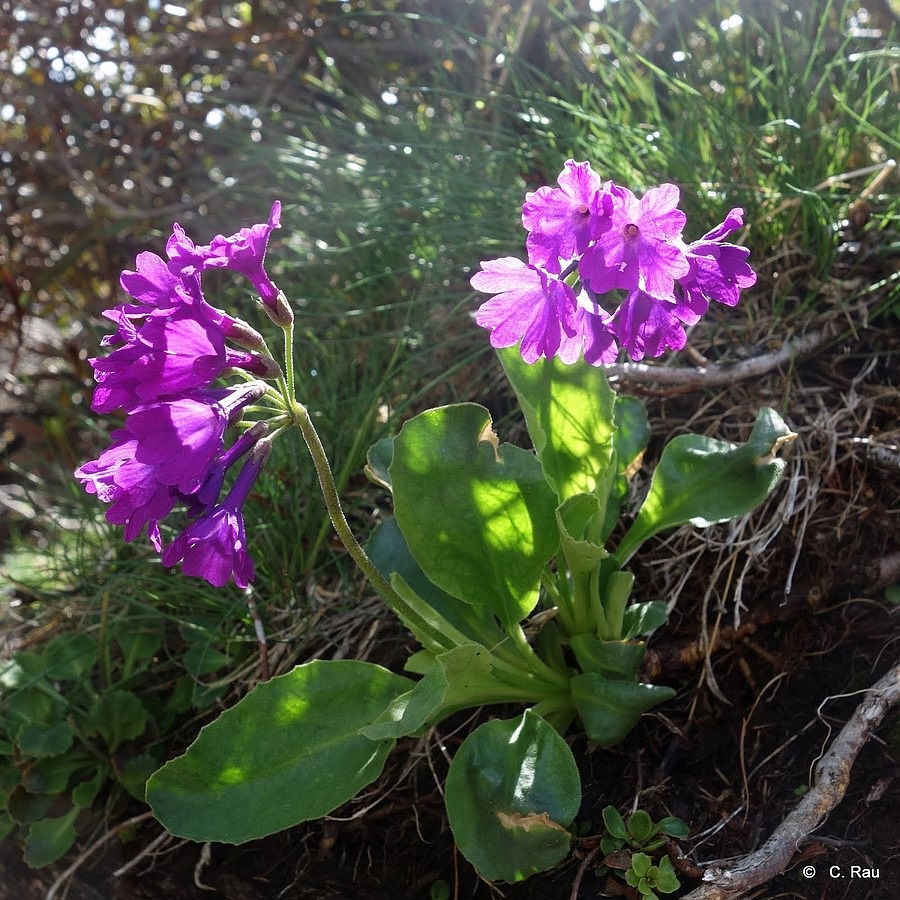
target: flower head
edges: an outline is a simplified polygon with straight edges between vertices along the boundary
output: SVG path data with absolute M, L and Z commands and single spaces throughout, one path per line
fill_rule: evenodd
M 206 246 L 197 246 L 177 224 L 168 242 L 168 262 L 150 251 L 138 254 L 134 270 L 124 270 L 119 282 L 131 299 L 103 313 L 117 327 L 101 343 L 113 349 L 105 356 L 91 360 L 97 384 L 92 402 L 94 411 L 107 412 L 120 408 L 127 413 L 123 427 L 112 433 L 112 446 L 74 472 L 87 491 L 108 505 L 106 520 L 124 527 L 126 540 L 131 541 L 145 529 L 156 550 L 163 552 L 160 523 L 181 502 L 194 520 L 164 553 L 164 562 L 184 561 L 184 570 L 223 586 L 230 576 L 243 588 L 253 576 L 253 564 L 247 554 L 241 506 L 268 453 L 268 441 L 259 449 L 269 425 L 263 420 L 254 422 L 226 448 L 226 433 L 242 418 L 245 410 L 270 390 L 263 381 L 244 381 L 225 387 L 212 386 L 236 368 L 263 378 L 283 378 L 279 365 L 269 355 L 264 338 L 248 324 L 207 303 L 200 284 L 203 270 L 225 267 L 249 277 L 266 304 L 271 319 L 279 311 L 282 325 L 289 319 L 290 307 L 265 273 L 264 258 L 271 231 L 280 224 L 281 205 L 276 200 L 266 223 L 242 229 L 230 237 L 217 236 Z M 228 470 L 249 452 L 250 458 L 224 502 L 218 503 Z
M 743 209 L 731 209 L 723 222 L 690 244 L 681 238 L 687 217 L 678 207 L 680 191 L 673 183 L 649 189 L 641 198 L 611 181 L 603 183 L 587 162 L 566 161 L 556 187 L 541 187 L 526 196 L 521 220 L 527 232 L 528 265 L 510 257 L 485 262 L 470 282 L 475 289 L 494 294 L 475 311 L 476 323 L 490 330 L 493 347 L 506 347 L 518 343 L 525 362 L 556 355 L 568 364 L 582 356 L 591 365 L 608 365 L 616 360 L 620 347 L 635 361 L 685 346 L 685 326 L 695 324 L 707 309 L 711 299 L 731 306 L 738 302 L 741 290 L 754 284 L 756 277 L 747 260 L 749 250 L 723 240 L 743 225 Z

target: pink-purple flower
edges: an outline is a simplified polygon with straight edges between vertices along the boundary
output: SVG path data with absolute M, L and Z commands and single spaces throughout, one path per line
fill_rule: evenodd
M 242 229 L 228 237 L 219 234 L 207 245 L 196 245 L 178 224 L 174 226 L 172 235 L 165 246 L 170 260 L 169 267 L 172 272 L 186 276 L 194 275 L 211 268 L 226 268 L 243 274 L 249 279 L 265 305 L 273 306 L 278 290 L 265 271 L 264 260 L 271 233 L 275 228 L 280 227 L 281 203 L 277 200 L 273 205 L 267 222 Z
M 239 588 L 245 588 L 254 577 L 254 565 L 247 548 L 247 540 L 242 510 L 248 494 L 269 454 L 271 444 L 268 439 L 262 439 L 254 446 L 228 494 L 222 502 L 215 505 L 185 528 L 162 553 L 163 565 L 172 566 L 181 561 L 184 574 L 201 577 L 215 586 L 222 587 L 231 577 Z
M 470 281 L 474 289 L 495 295 L 478 307 L 475 322 L 491 331 L 491 345 L 498 348 L 519 344 L 523 359 L 530 364 L 539 358 L 557 356 L 568 364 L 581 357 L 594 366 L 611 364 L 622 348 L 631 359 L 638 360 L 682 348 L 686 341 L 685 327 L 695 324 L 708 308 L 710 300 L 733 306 L 739 301 L 740 292 L 755 283 L 756 276 L 748 262 L 749 250 L 723 240 L 744 225 L 742 208 L 731 209 L 723 222 L 690 244 L 682 237 L 687 217 L 679 208 L 680 189 L 672 183 L 650 188 L 641 197 L 609 180 L 605 185 L 587 162 L 568 161 L 558 179 L 558 187 L 542 187 L 526 195 L 522 216 L 526 237 L 527 263 L 508 257 L 484 262 Z
M 185 560 L 184 569 L 222 586 L 231 576 L 239 586 L 245 586 L 253 575 L 240 508 L 269 451 L 252 453 L 267 432 L 265 422 L 257 422 L 228 446 L 225 435 L 270 388 L 263 382 L 247 378 L 278 378 L 282 371 L 265 351 L 265 342 L 252 326 L 207 303 L 202 290 L 202 272 L 209 268 L 227 268 L 249 278 L 267 309 L 276 309 L 278 292 L 263 268 L 270 233 L 280 223 L 280 203 L 274 203 L 267 222 L 241 229 L 230 237 L 217 236 L 207 245 L 197 246 L 177 224 L 168 243 L 168 262 L 152 252 L 139 253 L 134 270 L 124 271 L 119 282 L 131 299 L 103 313 L 117 326 L 101 343 L 113 351 L 91 361 L 97 383 L 91 407 L 100 413 L 122 408 L 126 415 L 124 426 L 111 434 L 112 446 L 74 472 L 87 491 L 108 505 L 107 521 L 124 527 L 126 541 L 134 540 L 145 528 L 150 541 L 166 560 Z M 164 549 L 159 524 L 182 502 L 195 521 L 181 534 L 176 549 Z M 225 501 L 216 506 L 228 469 L 249 452 L 251 457 Z M 234 370 L 244 370 L 244 380 L 226 387 L 215 384 Z
M 512 257 L 482 262 L 482 271 L 472 276 L 471 283 L 476 289 L 497 294 L 482 305 L 476 313 L 476 323 L 491 330 L 492 346 L 505 347 L 520 343 L 523 358 L 530 364 L 540 357 L 551 357 L 556 354 L 564 334 L 574 335 L 575 296 L 571 288 L 564 282 L 532 265 L 528 265 Z
M 609 213 L 611 208 L 608 194 L 602 192 L 602 180 L 587 162 L 579 163 L 568 160 L 558 179 L 559 188 L 542 187 L 526 196 L 522 214 L 523 225 L 528 232 L 527 242 L 528 258 L 532 264 L 558 274 L 563 264 L 586 250 L 590 242 L 610 227 Z

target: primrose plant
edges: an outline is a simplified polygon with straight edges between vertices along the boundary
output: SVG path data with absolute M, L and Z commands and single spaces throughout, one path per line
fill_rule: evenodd
M 776 450 L 793 436 L 775 411 L 764 408 L 743 446 L 695 435 L 680 435 L 665 446 L 640 509 L 627 527 L 618 520 L 649 438 L 643 404 L 613 391 L 602 368 L 624 354 L 635 360 L 684 347 L 686 333 L 714 300 L 732 307 L 755 280 L 746 249 L 725 240 L 744 225 L 741 208 L 698 239 L 687 242 L 677 186 L 652 187 L 641 197 L 595 173 L 588 163 L 567 162 L 557 184 L 527 194 L 523 209 L 528 262 L 508 257 L 483 262 L 471 285 L 490 296 L 477 311 L 519 401 L 534 450 L 500 442 L 485 408 L 464 402 L 425 411 L 369 450 L 367 473 L 392 494 L 394 516 L 380 524 L 362 548 L 346 522 L 322 445 L 293 383 L 293 318 L 288 301 L 267 276 L 263 262 L 271 233 L 281 222 L 278 202 L 266 222 L 198 246 L 176 225 L 166 248 L 168 260 L 143 252 L 120 282 L 132 299 L 105 314 L 116 324 L 112 354 L 92 361 L 98 383 L 92 406 L 97 412 L 125 411 L 125 425 L 112 433 L 112 446 L 75 473 L 131 540 L 144 530 L 164 561 L 217 585 L 247 586 L 254 575 L 241 509 L 276 437 L 296 425 L 306 442 L 336 531 L 373 586 L 416 638 L 419 648 L 406 662 L 407 677 L 362 660 L 312 661 L 263 683 L 204 729 L 185 754 L 165 764 L 147 783 L 147 801 L 171 833 L 200 841 L 245 842 L 330 813 L 376 779 L 398 739 L 420 735 L 455 712 L 491 704 L 524 709 L 512 718 L 493 718 L 476 728 L 454 754 L 444 786 L 448 818 L 460 850 L 486 878 L 514 882 L 555 865 L 569 853 L 582 794 L 577 766 L 564 735 L 580 731 L 601 747 L 623 740 L 643 713 L 674 695 L 672 688 L 638 681 L 647 636 L 666 621 L 666 602 L 632 600 L 633 575 L 623 567 L 650 537 L 685 522 L 704 527 L 748 513 L 772 491 L 785 467 Z M 270 319 L 284 334 L 281 366 L 258 331 L 206 302 L 200 283 L 204 270 L 226 268 L 248 277 Z M 186 513 L 185 528 L 166 544 L 158 524 L 179 506 Z M 225 492 L 226 472 L 243 458 L 242 467 Z

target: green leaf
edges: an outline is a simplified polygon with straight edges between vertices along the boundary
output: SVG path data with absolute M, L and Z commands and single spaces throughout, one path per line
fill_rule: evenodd
M 631 868 L 639 878 L 645 878 L 650 870 L 653 862 L 649 856 L 640 852 L 632 854 L 631 861 Z
M 558 864 L 569 852 L 571 836 L 567 829 L 577 813 L 581 798 L 581 785 L 575 761 L 566 742 L 546 721 L 527 709 L 520 718 L 509 720 L 493 720 L 478 727 L 462 744 L 452 760 L 445 787 L 447 813 L 456 842 L 461 852 L 486 879 L 516 882 Z
M 71 745 L 74 739 L 74 734 L 70 726 L 65 722 L 60 722 L 53 724 L 47 724 L 39 722 L 32 722 L 21 727 L 17 732 L 16 740 L 20 753 L 27 757 L 44 757 L 53 756 L 65 753 Z
M 39 760 L 24 771 L 22 775 L 22 784 L 31 794 L 60 794 L 67 788 L 71 776 L 76 772 L 97 766 L 96 760 L 85 752 L 76 751 L 62 755 Z
M 81 808 L 86 808 L 90 807 L 109 776 L 109 771 L 106 765 L 99 763 L 92 778 L 81 782 L 72 788 L 71 797 L 74 805 Z
M 41 654 L 44 658 L 45 672 L 46 676 L 54 680 L 78 680 L 91 670 L 98 660 L 97 644 L 89 635 L 81 633 L 68 633 L 57 636 L 44 647 Z
M 628 830 L 638 844 L 643 845 L 652 837 L 655 832 L 654 824 L 649 814 L 644 809 L 639 809 L 630 815 L 627 824 Z
M 489 608 L 510 628 L 528 615 L 537 603 L 539 579 L 544 565 L 557 549 L 558 537 L 554 515 L 556 501 L 534 454 L 508 444 L 498 445 L 487 410 L 474 404 L 460 404 L 429 410 L 406 422 L 394 441 L 390 477 L 393 485 L 395 516 L 414 558 L 429 580 L 453 596 L 468 603 Z
M 182 662 L 186 670 L 197 679 L 218 671 L 229 665 L 230 658 L 211 643 L 203 642 L 191 646 L 182 656 Z
M 556 358 L 539 360 L 530 365 L 524 362 L 517 347 L 497 353 L 523 409 L 531 439 L 548 479 L 561 501 L 580 493 L 592 493 L 608 479 L 608 472 L 613 456 L 613 431 L 615 395 L 602 369 L 580 361 L 568 366 Z
M 38 868 L 48 865 L 61 857 L 71 848 L 75 841 L 75 832 L 74 823 L 81 810 L 75 807 L 61 817 L 41 820 L 31 825 L 24 843 L 24 860 L 31 868 Z
M 677 890 L 681 886 L 674 869 L 671 859 L 667 856 L 663 856 L 658 866 L 658 870 L 656 882 L 656 889 L 662 893 L 672 893 Z
M 140 619 L 126 618 L 117 622 L 113 632 L 114 638 L 122 653 L 122 663 L 123 677 L 127 678 L 132 674 L 139 663 L 151 660 L 163 645 L 164 616 L 148 611 L 142 611 Z
M 658 628 L 664 625 L 667 619 L 667 605 L 662 601 L 649 601 L 630 605 L 625 609 L 623 619 L 623 631 L 622 636 L 625 641 L 640 636 L 648 635 Z
M 540 691 L 528 689 L 527 682 L 520 688 L 498 679 L 492 674 L 492 660 L 490 652 L 482 645 L 465 643 L 433 658 L 433 665 L 428 673 L 409 691 L 397 697 L 374 723 L 361 729 L 361 733 L 372 740 L 394 739 L 419 732 L 424 725 L 435 723 L 460 710 L 493 703 L 510 702 L 537 702 L 540 698 Z
M 619 679 L 633 679 L 636 674 L 645 654 L 646 648 L 642 642 L 626 641 L 604 641 L 591 634 L 573 635 L 570 639 L 572 650 L 582 672 L 593 672 Z
M 594 494 L 578 494 L 570 497 L 561 504 L 556 512 L 562 550 L 569 568 L 574 575 L 594 571 L 602 560 L 610 556 L 602 545 L 590 539 L 586 534 L 594 516 L 600 512 L 600 502 Z
M 795 437 L 778 414 L 770 408 L 763 408 L 759 413 L 749 440 L 741 446 L 697 435 L 682 435 L 675 438 L 666 446 L 653 476 L 648 494 L 632 526 L 615 552 L 621 563 L 625 562 L 645 540 L 661 531 L 687 522 L 702 527 L 729 520 L 749 512 L 762 502 L 775 487 L 787 464 L 774 456 L 776 452 Z
M 145 751 L 124 761 L 120 766 L 116 774 L 118 782 L 135 798 L 143 801 L 146 793 L 146 784 L 151 775 L 159 768 L 161 760 L 148 751 Z
M 149 719 L 149 714 L 137 696 L 131 692 L 122 690 L 112 690 L 103 695 L 91 710 L 85 727 L 89 734 L 99 734 L 107 744 L 110 751 L 115 751 L 124 741 L 136 738 L 142 734 Z
M 645 684 L 632 681 L 610 678 L 598 673 L 587 673 L 571 678 L 572 699 L 589 738 L 602 746 L 609 746 L 624 739 L 637 722 L 643 712 L 675 696 L 675 691 L 668 687 Z
M 649 440 L 650 429 L 645 405 L 639 399 L 625 395 L 617 395 L 615 403 L 615 421 L 614 442 L 616 465 L 616 474 L 610 491 L 605 513 L 605 524 L 599 537 L 604 543 L 615 527 L 628 493 L 630 482 L 639 469 Z
M 298 823 L 326 815 L 378 777 L 394 741 L 373 742 L 358 732 L 374 721 L 393 699 L 410 689 L 414 683 L 377 665 L 353 660 L 326 661 L 316 660 L 261 684 L 202 731 L 184 755 L 168 762 L 148 780 L 147 799 L 159 821 L 173 834 L 194 840 L 240 843 L 280 831 Z
M 627 832 L 624 820 L 621 815 L 615 807 L 611 805 L 607 805 L 602 811 L 602 817 L 607 830 L 612 837 L 618 840 L 624 840 L 627 836 Z
M 386 437 L 378 441 L 370 447 L 367 453 L 367 460 L 364 470 L 370 481 L 391 491 L 391 482 L 389 470 L 393 457 L 393 437 Z
M 389 518 L 376 528 L 366 545 L 366 552 L 379 571 L 390 581 L 395 573 L 400 575 L 406 587 L 410 589 L 443 619 L 471 640 L 492 647 L 505 639 L 506 635 L 491 612 L 483 605 L 463 604 L 429 580 L 413 557 L 395 518 Z M 424 643 L 415 622 L 404 619 L 404 624 Z M 433 618 L 423 611 L 429 620 Z
M 684 821 L 677 817 L 669 816 L 660 820 L 657 824 L 657 831 L 664 834 L 677 839 L 684 839 L 688 837 L 689 831 L 688 827 Z

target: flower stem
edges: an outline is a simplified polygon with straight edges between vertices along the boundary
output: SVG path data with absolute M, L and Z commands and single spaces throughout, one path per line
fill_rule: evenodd
M 408 605 L 397 593 L 369 558 L 355 537 L 345 516 L 328 459 L 318 434 L 305 406 L 294 400 L 293 409 L 296 423 L 300 429 L 316 470 L 327 511 L 336 531 L 346 550 L 378 593 L 396 610 L 406 610 Z
M 285 372 L 282 387 L 287 403 L 291 405 L 295 403 L 294 396 L 295 377 L 294 368 L 293 339 L 293 321 L 289 324 L 282 326 L 284 337 L 284 350 Z

